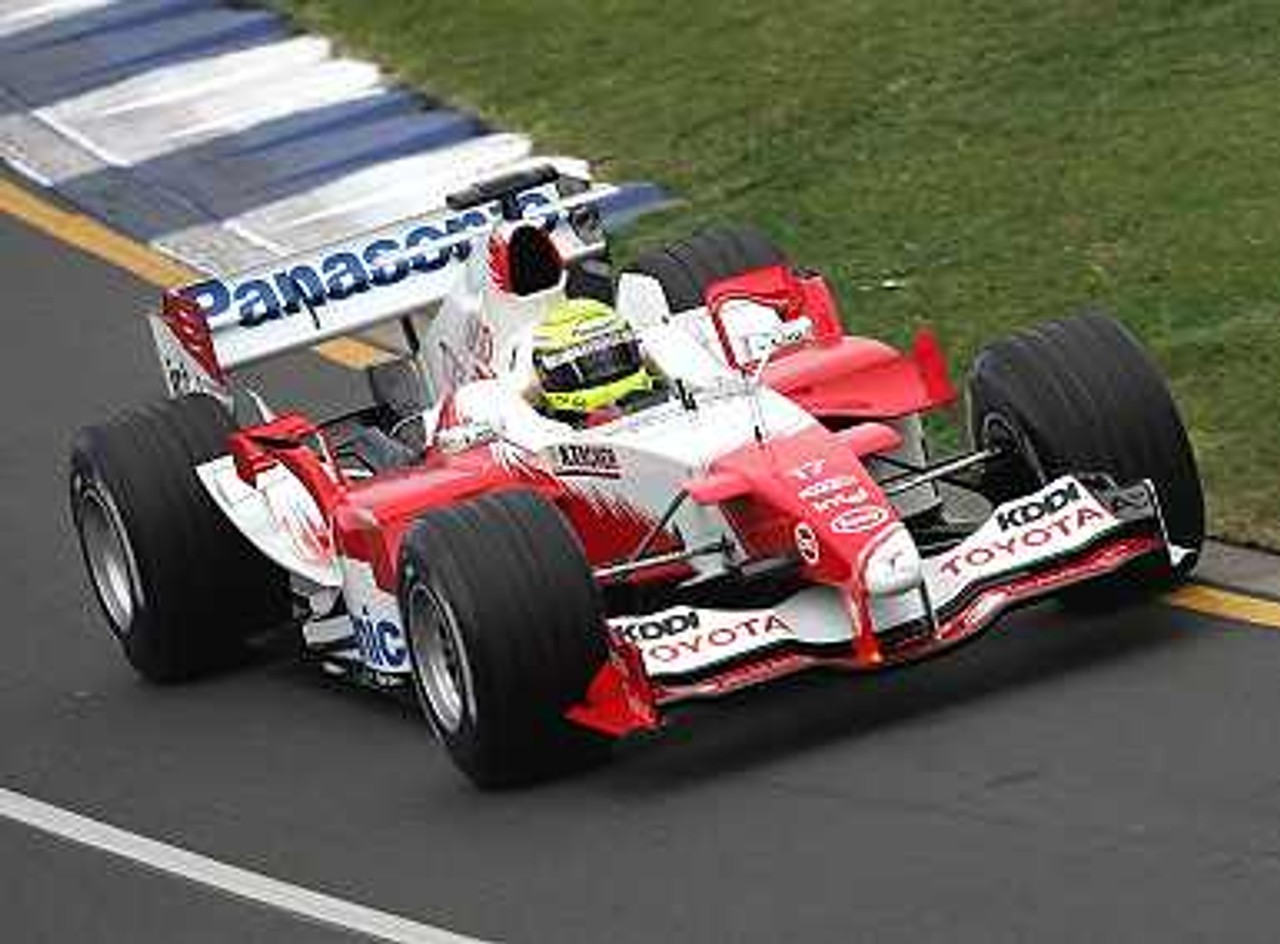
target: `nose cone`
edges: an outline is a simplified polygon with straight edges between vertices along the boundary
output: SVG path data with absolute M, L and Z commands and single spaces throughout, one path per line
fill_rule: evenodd
M 922 569 L 921 558 L 912 538 L 903 525 L 896 524 L 887 531 L 887 536 L 880 540 L 868 556 L 863 569 L 863 582 L 868 593 L 876 596 L 898 594 L 919 585 L 922 579 Z

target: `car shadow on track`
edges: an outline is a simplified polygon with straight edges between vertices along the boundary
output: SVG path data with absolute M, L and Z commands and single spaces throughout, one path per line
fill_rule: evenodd
M 1074 617 L 1050 604 L 1012 617 L 972 644 L 922 664 L 869 675 L 815 673 L 717 701 L 682 708 L 669 726 L 653 737 L 622 746 L 615 763 L 593 774 L 603 787 L 624 792 L 668 792 L 730 774 L 765 768 L 831 744 L 872 738 L 893 728 L 928 720 L 1034 686 L 1043 687 L 1045 698 L 1060 698 L 1074 674 L 1129 666 L 1170 647 L 1192 645 L 1207 637 L 1187 630 L 1188 614 L 1155 605 L 1139 606 L 1104 616 Z
M 1141 669 L 1142 659 L 1209 638 L 1188 628 L 1193 615 L 1158 605 L 1137 606 L 1104 616 L 1076 617 L 1049 603 L 1011 616 L 971 643 L 921 664 L 863 676 L 819 671 L 717 700 L 678 707 L 663 730 L 619 744 L 611 763 L 523 789 L 537 791 L 568 787 L 630 794 L 667 793 L 713 782 L 716 778 L 782 764 L 804 753 L 874 737 L 916 723 L 934 723 L 949 712 L 992 706 L 999 700 L 1026 689 L 1041 687 L 1045 698 L 1062 698 L 1074 675 L 1096 671 Z M 358 688 L 324 675 L 315 664 L 276 654 L 252 670 L 270 677 L 270 683 L 314 693 L 319 689 L 380 717 L 380 722 L 412 725 L 424 748 L 436 750 L 415 699 Z

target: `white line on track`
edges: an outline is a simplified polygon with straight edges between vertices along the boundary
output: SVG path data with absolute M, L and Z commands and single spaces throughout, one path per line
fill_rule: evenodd
M 332 927 L 362 934 L 374 939 L 399 944 L 481 944 L 477 940 L 285 882 L 132 833 L 0 787 L 0 816 L 73 843 L 87 846 L 173 876 L 243 899 Z

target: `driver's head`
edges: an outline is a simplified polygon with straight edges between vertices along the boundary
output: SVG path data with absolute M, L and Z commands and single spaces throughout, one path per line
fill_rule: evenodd
M 627 396 L 653 389 L 653 380 L 644 365 L 639 342 L 631 326 L 608 305 L 593 299 L 570 299 L 555 306 L 535 329 L 533 338 L 533 361 L 545 403 L 551 410 L 561 413 L 585 414 L 614 405 Z

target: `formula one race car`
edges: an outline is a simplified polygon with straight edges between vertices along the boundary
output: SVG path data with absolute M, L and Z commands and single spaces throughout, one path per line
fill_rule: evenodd
M 332 672 L 377 688 L 414 693 L 456 764 L 480 786 L 518 782 L 577 766 L 625 735 L 660 727 L 672 707 L 815 668 L 873 670 L 926 658 L 976 635 L 1009 608 L 1056 595 L 1070 604 L 1094 605 L 1183 579 L 1195 564 L 1204 533 L 1202 491 L 1188 438 L 1159 372 L 1125 328 L 1098 313 L 1054 321 L 992 343 L 978 354 L 968 378 L 969 448 L 946 458 L 931 454 L 921 418 L 958 400 L 934 336 L 922 331 L 908 352 L 845 333 L 823 277 L 794 266 L 755 229 L 713 228 L 611 270 L 597 206 L 610 190 L 542 165 L 481 182 L 449 198 L 448 209 L 233 277 L 169 291 L 151 325 L 172 398 L 79 432 L 71 460 L 71 506 L 94 590 L 131 664 L 149 680 L 177 680 L 231 665 L 270 627 L 299 627 L 304 651 Z M 608 301 L 633 331 L 655 383 L 641 403 L 584 424 L 547 412 L 533 395 L 532 334 L 566 296 Z M 372 405 L 324 422 L 274 410 L 232 375 L 240 367 L 338 336 L 372 332 L 391 353 L 368 371 Z

